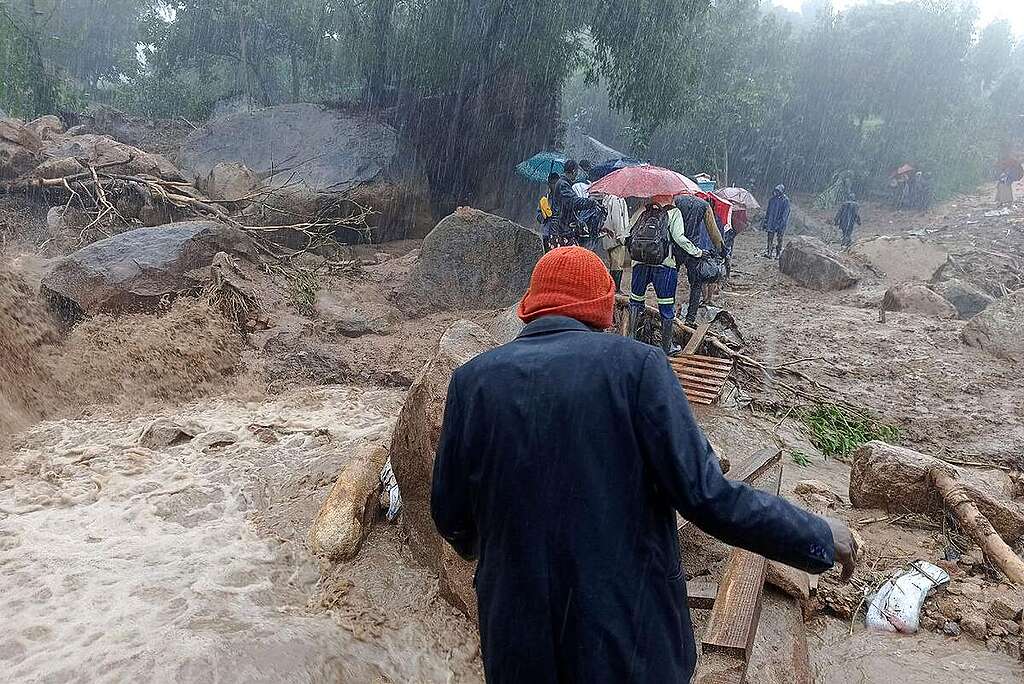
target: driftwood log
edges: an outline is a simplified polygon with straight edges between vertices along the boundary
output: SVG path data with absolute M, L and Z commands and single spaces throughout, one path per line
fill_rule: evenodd
M 1012 550 L 995 530 L 990 522 L 978 509 L 960 480 L 953 476 L 945 468 L 933 468 L 929 473 L 929 480 L 939 492 L 946 507 L 950 509 L 965 531 L 977 542 L 987 558 L 1013 582 L 1024 587 L 1024 561 Z

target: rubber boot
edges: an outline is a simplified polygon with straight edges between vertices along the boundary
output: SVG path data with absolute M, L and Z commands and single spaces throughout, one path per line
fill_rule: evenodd
M 679 345 L 675 344 L 673 335 L 674 331 L 674 322 L 672 319 L 666 320 L 662 319 L 662 347 L 668 357 L 672 357 L 677 356 L 681 353 L 682 349 Z
M 623 272 L 622 270 L 614 270 L 610 272 L 616 289 L 616 294 L 622 294 L 621 283 Z
M 770 258 L 772 257 L 774 237 L 774 233 L 768 231 L 767 236 L 767 245 L 765 255 L 764 253 L 764 258 Z

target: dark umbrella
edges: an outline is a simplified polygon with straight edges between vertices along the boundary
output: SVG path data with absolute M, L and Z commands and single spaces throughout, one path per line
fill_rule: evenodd
M 638 166 L 644 163 L 639 160 L 626 157 L 606 161 L 591 168 L 589 175 L 589 180 L 593 182 L 598 180 L 618 169 L 634 166 Z

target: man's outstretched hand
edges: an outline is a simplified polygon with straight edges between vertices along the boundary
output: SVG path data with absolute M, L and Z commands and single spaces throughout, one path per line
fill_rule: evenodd
M 831 518 L 825 518 L 833 537 L 836 562 L 842 565 L 841 581 L 848 582 L 853 575 L 859 549 L 857 541 L 848 526 L 842 521 Z

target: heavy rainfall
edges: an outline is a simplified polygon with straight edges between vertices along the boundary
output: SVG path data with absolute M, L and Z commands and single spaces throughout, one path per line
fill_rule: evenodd
M 479 0 L 0 0 L 0 678 L 5 682 L 906 682 L 910 683 L 1024 681 L 1024 10 L 1018 0 L 825 1 L 645 0 L 550 2 Z

